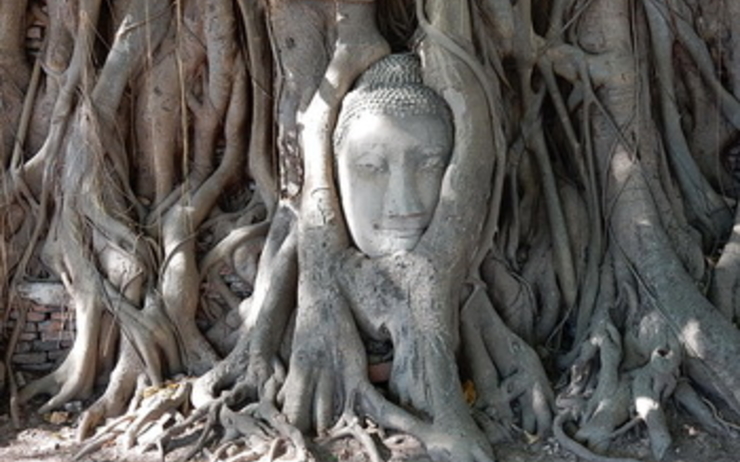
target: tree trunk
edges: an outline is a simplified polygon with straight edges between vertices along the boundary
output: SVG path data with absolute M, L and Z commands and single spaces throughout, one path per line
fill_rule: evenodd
M 114 437 L 132 446 L 148 422 L 163 421 L 162 448 L 184 444 L 192 431 L 202 435 L 191 454 L 207 448 L 224 461 L 235 437 L 244 437 L 243 453 L 261 457 L 277 439 L 298 459 L 312 457 L 305 437 L 355 437 L 373 460 L 382 460 L 368 420 L 390 432 L 414 435 L 434 460 L 491 461 L 500 441 L 524 434 L 542 439 L 551 432 L 580 457 L 598 460 L 622 425 L 645 424 L 655 459 L 662 459 L 671 443 L 666 407 L 672 397 L 710 429 L 722 431 L 704 398 L 740 416 L 740 336 L 736 327 L 740 261 L 738 223 L 740 96 L 740 8 L 736 2 L 680 0 L 465 0 L 367 0 L 347 2 L 268 0 L 155 2 L 151 0 L 50 2 L 30 0 L 1 3 L 0 43 L 0 156 L 2 172 L 0 271 L 3 303 L 20 311 L 0 368 L 0 391 L 6 381 L 15 420 L 36 395 L 48 398 L 40 411 L 55 410 L 71 400 L 96 398 L 79 423 L 79 437 L 88 437 L 110 416 L 136 420 L 129 430 L 107 425 L 79 454 L 86 455 Z M 420 58 L 420 82 L 451 115 L 452 145 L 425 224 L 407 218 L 405 232 L 416 232 L 413 245 L 372 256 L 356 237 L 341 187 L 340 150 L 334 131 L 349 97 L 389 54 L 401 52 Z M 12 358 L 22 332 L 29 282 L 62 286 L 76 320 L 77 335 L 68 355 L 55 371 L 18 390 Z M 362 156 L 393 152 L 380 166 L 366 160 L 352 164 L 368 178 L 411 156 L 432 156 L 412 127 L 422 108 L 418 98 L 391 115 L 402 137 L 363 147 Z M 426 173 L 405 160 L 406 190 L 411 195 Z M 362 197 L 368 204 L 382 203 L 391 183 L 375 197 Z

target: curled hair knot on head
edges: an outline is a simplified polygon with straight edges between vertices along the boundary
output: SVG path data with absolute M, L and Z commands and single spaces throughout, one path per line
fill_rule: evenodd
M 389 54 L 371 66 L 359 77 L 354 87 L 344 98 L 334 133 L 333 142 L 335 149 L 341 145 L 352 123 L 365 114 L 387 115 L 399 118 L 417 115 L 432 115 L 440 117 L 452 129 L 452 114 L 445 100 L 431 88 L 423 83 L 420 58 L 413 53 Z

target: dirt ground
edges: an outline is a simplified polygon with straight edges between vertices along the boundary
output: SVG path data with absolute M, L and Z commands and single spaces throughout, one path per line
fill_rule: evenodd
M 70 462 L 81 446 L 74 439 L 74 429 L 78 415 L 75 411 L 43 416 L 31 413 L 25 414 L 22 430 L 14 429 L 7 411 L 7 407 L 4 403 L 0 408 L 0 462 Z M 740 434 L 719 436 L 711 434 L 700 428 L 674 409 L 668 409 L 674 443 L 661 462 L 740 462 Z M 578 462 L 578 458 L 560 448 L 554 438 L 530 444 L 519 441 L 496 446 L 496 460 L 500 462 Z M 365 462 L 369 460 L 359 443 L 350 439 L 341 439 L 321 448 L 314 448 L 319 462 Z M 139 449 L 125 450 L 120 443 L 108 445 L 98 452 L 79 460 L 83 462 L 162 462 L 156 451 L 142 453 Z M 647 437 L 644 431 L 638 428 L 620 438 L 610 449 L 610 455 L 616 457 L 631 457 L 646 462 L 655 462 L 650 453 Z M 382 456 L 390 462 L 432 462 L 411 438 L 402 438 L 398 436 L 385 440 L 389 449 L 383 448 Z M 185 452 L 181 450 L 167 456 L 166 461 L 180 461 Z M 192 460 L 196 462 L 204 462 L 208 458 L 202 455 Z

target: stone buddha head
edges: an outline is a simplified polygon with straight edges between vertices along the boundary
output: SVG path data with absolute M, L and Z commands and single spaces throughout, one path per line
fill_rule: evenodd
M 414 249 L 431 221 L 439 198 L 441 183 L 453 149 L 453 125 L 451 111 L 442 97 L 422 83 L 420 59 L 412 54 L 394 54 L 386 57 L 369 68 L 358 80 L 343 102 L 334 136 L 335 163 L 342 208 L 346 219 L 349 232 L 357 248 L 371 258 Z

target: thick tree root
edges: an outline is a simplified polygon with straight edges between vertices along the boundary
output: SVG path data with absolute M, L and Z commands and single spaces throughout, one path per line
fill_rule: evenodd
M 175 441 L 175 438 L 203 424 L 209 418 L 211 407 L 204 407 L 193 410 L 189 416 L 181 421 L 164 430 L 157 441 L 150 442 L 145 445 L 143 449 L 145 451 L 151 450 L 157 448 L 164 454 L 168 451 L 180 446 L 192 443 L 191 438 L 181 437 L 181 441 Z
M 737 20 L 737 2 L 590 0 L 511 1 L 371 0 L 334 2 L 231 0 L 158 2 L 152 0 L 49 2 L 47 42 L 19 116 L 20 100 L 29 78 L 22 41 L 17 41 L 29 1 L 2 2 L 1 16 L 12 19 L 0 34 L 0 89 L 11 122 L 0 128 L 0 158 L 8 170 L 0 230 L 11 236 L 2 247 L 4 280 L 39 277 L 63 278 L 77 314 L 77 341 L 62 367 L 17 394 L 11 364 L 15 340 L 11 340 L 5 366 L 11 388 L 11 416 L 17 424 L 19 404 L 37 395 L 51 394 L 41 412 L 91 394 L 97 380 L 113 371 L 107 393 L 90 408 L 79 425 L 80 435 L 123 411 L 138 376 L 146 373 L 156 388 L 139 387 L 125 416 L 113 420 L 76 455 L 79 459 L 115 439 L 147 449 L 191 445 L 188 456 L 210 452 L 213 461 L 312 457 L 302 430 L 358 439 L 373 462 L 382 460 L 370 433 L 352 416 L 361 411 L 385 427 L 416 435 L 434 458 L 490 462 L 490 442 L 511 436 L 512 428 L 541 438 L 553 421 L 553 393 L 534 344 L 557 337 L 578 347 L 566 409 L 555 417 L 555 434 L 564 447 L 594 462 L 633 462 L 596 455 L 618 435 L 644 422 L 656 460 L 662 458 L 671 443 L 663 407 L 671 396 L 706 427 L 724 434 L 738 429 L 695 391 L 704 386 L 740 414 L 740 337 L 730 321 L 738 316 L 738 231 L 725 245 L 709 292 L 715 306 L 694 286 L 708 275 L 696 223 L 707 245 L 729 231 L 729 208 L 698 168 L 693 136 L 722 144 L 730 128 L 740 128 L 739 61 L 702 35 L 702 27 L 739 44 L 736 27 L 725 30 L 708 13 L 715 3 L 728 3 Z M 390 50 L 375 25 L 379 5 L 417 7 L 417 18 L 398 23 L 419 26 L 426 81 L 448 99 L 456 116 L 456 152 L 443 184 L 438 213 L 416 250 L 419 265 L 388 277 L 386 285 L 364 284 L 380 294 L 337 286 L 337 261 L 350 246 L 333 185 L 331 131 L 341 99 L 360 71 Z M 245 340 L 221 363 L 195 326 L 203 277 L 225 264 L 250 283 L 261 247 L 254 294 L 248 303 L 221 284 L 222 295 L 242 316 Z M 389 383 L 395 399 L 431 419 L 418 418 L 387 400 L 367 380 L 358 312 L 372 318 L 386 287 L 405 289 L 411 296 L 392 306 L 413 314 L 390 329 L 396 355 Z M 234 188 L 264 199 L 268 219 L 255 225 L 255 214 L 211 249 L 199 247 L 221 202 L 242 204 L 228 196 Z M 488 262 L 494 307 L 477 286 L 460 313 L 463 278 L 475 279 L 484 255 L 499 243 L 507 260 Z M 279 195 L 271 166 L 273 128 L 277 128 L 287 181 Z M 621 283 L 628 287 L 628 305 L 611 306 L 613 325 L 598 309 Z M 498 233 L 503 184 L 511 185 L 513 223 Z M 472 411 L 459 393 L 457 359 L 463 376 L 471 377 L 478 395 Z M 208 374 L 198 382 L 160 383 L 181 369 Z M 278 197 L 295 199 L 305 178 L 300 211 L 273 210 Z M 507 139 L 518 139 L 512 151 L 530 150 L 534 158 L 507 163 Z M 28 260 L 45 238 L 43 269 L 32 276 Z M 712 136 L 700 134 L 711 109 L 722 120 Z M 602 260 L 614 266 L 611 281 L 599 281 Z M 679 381 L 681 363 L 698 387 Z M 580 227 L 589 229 L 588 246 L 578 245 Z M 562 426 L 570 420 L 581 427 L 571 437 Z M 31 114 L 45 104 L 54 105 L 50 115 Z M 541 117 L 557 113 L 555 131 Z M 203 408 L 187 410 L 188 395 Z M 290 358 L 287 372 L 277 357 Z
M 674 397 L 678 404 L 700 423 L 702 427 L 719 435 L 727 435 L 731 430 L 740 431 L 740 426 L 727 421 L 722 418 L 718 415 L 715 407 L 705 399 L 703 399 L 691 385 L 684 380 L 679 382 L 674 393 Z
M 596 454 L 567 435 L 562 426 L 569 417 L 569 412 L 557 414 L 554 420 L 553 427 L 554 435 L 562 447 L 571 452 L 581 459 L 590 462 L 640 462 L 639 460 L 628 458 L 616 458 L 603 456 Z
M 552 419 L 553 393 L 539 358 L 531 347 L 509 329 L 494 309 L 485 292 L 480 288 L 475 288 L 461 313 L 464 352 L 476 390 L 477 397 L 475 407 L 479 410 L 477 422 L 488 422 L 482 427 L 487 430 L 489 440 L 496 441 L 506 437 L 500 430 L 509 431 L 517 424 L 526 433 L 541 436 L 550 429 Z M 520 410 L 515 417 L 514 408 Z
M 665 417 L 662 402 L 675 391 L 680 361 L 679 352 L 665 348 L 659 348 L 654 351 L 648 364 L 633 373 L 632 393 L 635 409 L 638 415 L 647 425 L 652 450 L 656 460 L 662 460 L 672 441 Z
M 141 401 L 141 392 L 144 387 L 144 368 L 136 356 L 131 343 L 124 339 L 122 343 L 121 348 L 116 366 L 111 374 L 111 379 L 103 395 L 83 413 L 77 428 L 77 440 L 81 441 L 90 436 L 102 420 L 111 417 L 116 417 L 123 414 L 127 402 L 129 409 L 134 410 Z
M 266 460 L 284 460 L 311 461 L 315 458 L 301 431 L 289 422 L 269 398 L 276 397 L 278 383 L 272 378 L 266 385 L 265 398 L 237 410 L 230 407 L 240 400 L 235 387 L 202 407 L 187 411 L 183 407 L 191 389 L 191 380 L 169 383 L 161 387 L 140 387 L 132 401 L 135 405 L 123 416 L 112 420 L 75 455 L 75 460 L 81 460 L 104 446 L 117 440 L 128 448 L 138 444 L 141 451 L 159 450 L 163 458 L 176 449 L 186 447 L 187 451 L 179 459 L 184 461 L 200 455 L 207 456 L 209 461 L 218 462 Z M 418 437 L 426 450 L 434 454 L 435 460 L 459 459 L 480 462 L 492 462 L 480 448 L 471 447 L 443 429 L 444 425 L 430 425 L 390 403 L 367 383 L 366 393 L 360 394 L 365 402 L 367 395 L 373 395 L 371 407 L 366 403 L 357 407 L 357 411 L 371 409 L 381 414 L 383 425 Z M 380 462 L 384 460 L 380 450 L 380 444 L 373 435 L 378 434 L 382 440 L 385 433 L 383 427 L 363 425 L 355 413 L 348 409 L 325 436 L 314 440 L 320 446 L 328 446 L 337 439 L 352 438 L 360 444 L 371 462 Z
M 191 387 L 189 380 L 184 382 L 168 384 L 161 388 L 145 390 L 144 395 L 144 400 L 136 418 L 128 427 L 124 436 L 124 444 L 127 449 L 133 447 L 140 433 L 145 430 L 147 426 L 151 424 L 167 413 L 179 410 L 187 401 Z

